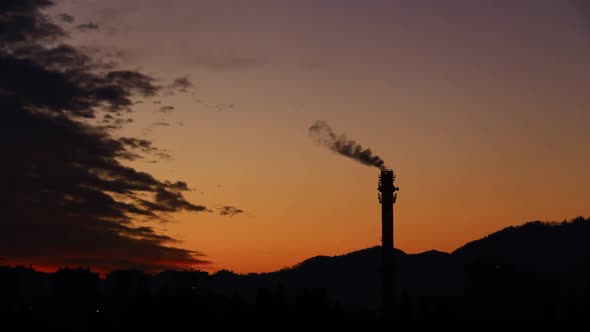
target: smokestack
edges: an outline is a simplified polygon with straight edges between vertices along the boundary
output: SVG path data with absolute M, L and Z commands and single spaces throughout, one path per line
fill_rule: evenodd
M 394 182 L 395 176 L 392 170 L 386 167 L 383 159 L 373 153 L 371 149 L 365 149 L 359 144 L 343 135 L 337 135 L 325 121 L 316 121 L 313 125 L 308 128 L 310 137 L 315 143 L 328 148 L 334 152 L 346 157 L 350 158 L 362 164 L 379 168 L 380 172 L 378 188 L 379 192 L 379 201 L 382 207 L 382 297 L 382 314 L 385 319 L 395 318 L 398 316 L 394 310 L 395 308 L 394 298 L 395 290 L 395 271 L 393 233 L 393 205 L 396 199 L 396 192 L 400 189 L 394 186 Z
M 381 205 L 382 217 L 382 302 L 383 318 L 393 318 L 396 316 L 394 311 L 395 277 L 395 267 L 394 244 L 393 237 L 394 233 L 393 222 L 393 205 L 396 200 L 398 188 L 394 185 L 395 176 L 392 170 L 385 169 L 380 172 L 378 187 L 379 195 L 379 201 Z

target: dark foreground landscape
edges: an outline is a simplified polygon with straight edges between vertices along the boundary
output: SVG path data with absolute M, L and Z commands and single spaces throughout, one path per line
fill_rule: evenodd
M 29 267 L 0 267 L 0 307 L 3 314 L 22 314 L 34 318 L 72 321 L 89 319 L 106 323 L 137 322 L 140 316 L 143 323 L 173 319 L 178 322 L 213 319 L 270 318 L 316 319 L 320 318 L 381 319 L 380 273 L 381 251 L 379 246 L 334 257 L 316 256 L 291 268 L 271 273 L 240 275 L 225 270 L 212 274 L 200 271 L 165 271 L 152 276 L 137 270 L 113 271 L 104 278 L 86 268 L 63 268 L 54 273 L 40 273 Z M 431 251 L 418 254 L 407 254 L 399 250 L 395 252 L 397 291 L 397 304 L 393 318 L 408 319 L 568 319 L 585 318 L 590 312 L 590 219 L 579 217 L 570 221 L 548 223 L 536 221 L 516 227 L 509 227 L 466 245 L 450 253 Z

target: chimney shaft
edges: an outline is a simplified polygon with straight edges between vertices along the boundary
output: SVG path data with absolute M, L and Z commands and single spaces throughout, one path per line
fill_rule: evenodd
M 395 175 L 392 170 L 382 170 L 379 177 L 379 183 L 378 187 L 379 193 L 379 201 L 381 205 L 382 217 L 382 297 L 383 318 L 394 318 L 394 286 L 395 270 L 394 258 L 393 223 L 393 205 L 396 200 L 396 191 L 400 189 L 394 186 Z

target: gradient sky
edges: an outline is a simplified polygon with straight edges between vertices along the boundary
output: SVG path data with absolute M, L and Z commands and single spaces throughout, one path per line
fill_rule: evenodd
M 229 218 L 213 214 L 177 213 L 164 223 L 150 222 L 160 232 L 182 241 L 178 246 L 203 252 L 213 263 L 208 270 L 226 268 L 239 273 L 273 271 L 316 255 L 336 255 L 380 244 L 380 210 L 377 198 L 377 169 L 364 166 L 311 143 L 306 130 L 316 120 L 326 120 L 333 128 L 378 153 L 395 172 L 400 190 L 395 208 L 395 246 L 411 254 L 432 249 L 450 251 L 498 229 L 532 220 L 559 220 L 590 214 L 590 130 L 590 19 L 588 7 L 566 1 L 218 1 L 62 0 L 51 14 L 69 13 L 77 19 L 71 27 L 71 43 L 90 48 L 128 68 L 140 70 L 165 81 L 185 76 L 194 84 L 188 92 L 157 96 L 134 106 L 133 122 L 120 130 L 119 135 L 147 138 L 168 152 L 173 158 L 152 163 L 140 160 L 129 164 L 163 179 L 181 179 L 194 189 L 184 195 L 188 200 L 214 208 L 225 203 L 247 211 Z M 93 22 L 100 28 L 76 31 L 75 24 Z M 174 106 L 173 112 L 158 112 L 161 106 Z

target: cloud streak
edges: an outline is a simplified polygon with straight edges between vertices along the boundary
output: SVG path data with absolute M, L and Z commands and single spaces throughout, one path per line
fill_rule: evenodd
M 99 26 L 96 24 L 92 22 L 87 23 L 81 24 L 76 27 L 77 29 L 84 32 L 94 30 L 99 30 Z
M 66 13 L 62 13 L 58 15 L 58 19 L 63 22 L 71 24 L 72 23 L 76 20 L 75 19 L 73 16 Z
M 175 110 L 175 108 L 174 106 L 166 105 L 168 106 L 164 106 L 160 107 L 158 111 L 164 113 L 166 113 L 171 112 Z
M 217 208 L 218 215 L 224 216 L 228 216 L 232 217 L 235 215 L 244 213 L 246 212 L 238 208 L 231 206 L 224 206 Z

